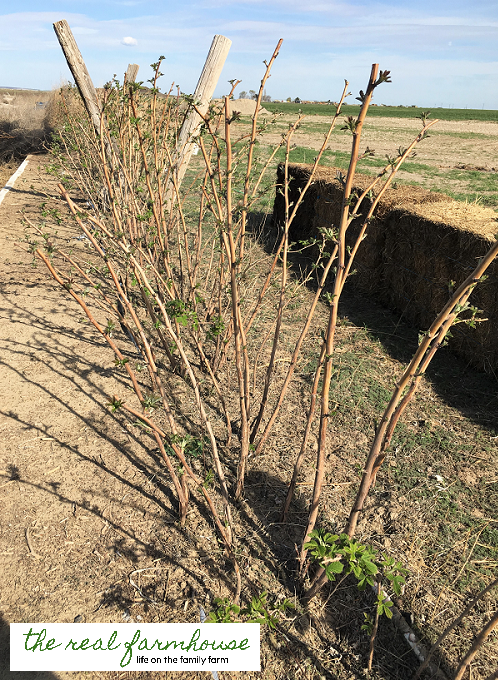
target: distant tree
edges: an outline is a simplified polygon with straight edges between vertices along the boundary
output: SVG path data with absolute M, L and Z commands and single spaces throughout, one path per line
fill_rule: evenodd
M 247 97 L 247 92 L 245 91 L 241 91 L 239 94 L 239 98 L 242 99 L 246 99 Z
M 272 100 L 271 96 L 266 94 L 262 96 L 262 101 L 265 102 L 271 102 Z
M 301 102 L 300 98 L 296 97 L 294 100 L 294 103 L 297 104 L 301 103 Z
M 288 97 L 286 100 L 286 102 L 291 103 L 292 99 L 291 101 L 291 97 Z
M 253 90 L 249 90 L 249 98 L 252 99 L 257 99 L 257 93 Z

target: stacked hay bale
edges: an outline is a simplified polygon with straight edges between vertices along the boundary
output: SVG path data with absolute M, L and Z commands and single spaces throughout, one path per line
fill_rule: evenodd
M 478 259 L 486 253 L 498 232 L 497 215 L 492 209 L 455 201 L 445 195 L 412 186 L 399 186 L 389 189 L 378 205 L 376 216 L 359 248 L 354 265 L 356 273 L 348 282 L 361 292 L 373 296 L 387 306 L 403 313 L 408 320 L 422 329 L 427 329 L 448 300 L 452 281 L 458 286 L 476 266 Z M 461 323 L 454 327 L 449 346 L 478 368 L 498 373 L 498 261 L 488 269 L 488 278 L 477 287 L 469 301 L 483 311 L 482 316 L 489 320 L 472 329 Z M 338 225 L 342 198 L 342 186 L 337 177 L 338 169 L 320 167 L 291 227 L 291 240 L 297 241 L 319 236 L 320 229 Z M 309 177 L 312 166 L 293 163 L 290 167 L 290 202 L 296 202 Z M 283 224 L 285 208 L 282 192 L 284 168 L 279 166 L 274 208 L 274 222 Z M 361 218 L 351 222 L 347 237 L 348 246 L 353 244 L 361 225 Z M 356 175 L 353 189 L 359 193 L 369 185 L 371 177 Z M 367 213 L 370 204 L 367 199 L 361 213 Z
M 230 102 L 230 113 L 238 112 L 243 116 L 253 116 L 256 111 L 256 101 L 251 99 L 231 99 Z M 269 111 L 260 106 L 258 115 L 264 115 L 262 116 L 272 115 Z M 215 99 L 214 102 L 222 105 L 223 100 L 219 99 Z

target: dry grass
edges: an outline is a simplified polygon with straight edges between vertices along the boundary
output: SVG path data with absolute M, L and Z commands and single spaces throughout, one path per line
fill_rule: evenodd
M 21 159 L 30 153 L 43 152 L 51 131 L 51 127 L 47 117 L 48 105 L 52 96 L 51 92 L 41 91 L 11 90 L 0 89 L 0 163 Z

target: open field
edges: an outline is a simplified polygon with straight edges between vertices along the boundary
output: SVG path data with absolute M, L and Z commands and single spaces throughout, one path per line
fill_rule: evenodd
M 419 148 L 416 160 L 406 162 L 399 177 L 401 181 L 440 191 L 458 199 L 498 208 L 498 112 L 467 109 L 433 109 L 431 117 L 442 120 L 431 130 L 431 140 Z M 11 161 L 9 154 L 15 153 L 14 162 L 33 149 L 50 126 L 45 119 L 46 109 L 35 107 L 38 102 L 49 102 L 53 93 L 45 91 L 17 90 L 0 90 L 0 124 L 14 125 L 16 132 L 6 131 L 23 139 L 23 143 L 14 144 L 0 138 L 0 160 L 4 159 L 4 166 L 0 165 L 0 183 L 8 177 L 13 165 L 5 167 L 5 162 Z M 420 121 L 416 119 L 425 110 L 412 107 L 377 106 L 370 109 L 363 138 L 365 144 L 375 151 L 375 157 L 367 157 L 360 163 L 359 172 L 374 173 L 384 165 L 387 154 L 393 154 L 398 147 L 409 143 L 420 127 Z M 277 143 L 282 132 L 286 131 L 300 109 L 306 117 L 295 137 L 295 148 L 291 151 L 290 162 L 312 162 L 315 151 L 319 149 L 334 111 L 334 106 L 305 104 L 265 103 L 267 111 L 281 113 L 271 128 L 274 133 L 265 135 L 265 144 Z M 346 168 L 349 161 L 350 137 L 338 125 L 332 136 L 330 144 L 322 159 L 324 165 Z M 345 105 L 343 109 L 344 116 L 357 115 L 360 107 Z M 283 152 L 276 157 L 282 161 Z M 7 153 L 2 153 L 2 143 Z M 10 104 L 3 103 L 6 97 Z
M 372 106 L 369 111 L 369 118 L 385 117 L 401 119 L 417 117 L 423 112 L 432 111 L 433 118 L 450 121 L 462 121 L 467 120 L 491 122 L 498 122 L 498 111 L 494 110 L 464 109 L 420 107 L 410 106 Z M 302 104 L 269 102 L 264 104 L 265 108 L 273 112 L 280 111 L 286 115 L 294 115 L 300 111 L 306 115 L 325 116 L 330 115 L 330 111 L 334 112 L 334 107 L 330 105 L 316 104 Z M 346 105 L 341 109 L 346 116 L 352 115 L 357 116 L 360 109 L 359 105 Z
M 33 157 L 25 174 L 0 207 L 3 374 L 0 383 L 1 407 L 0 490 L 2 517 L 0 564 L 7 588 L 2 591 L 1 611 L 4 622 L 27 621 L 198 621 L 200 605 L 209 610 L 215 597 L 233 596 L 233 573 L 198 489 L 191 489 L 193 499 L 185 527 L 179 525 L 171 484 L 161 458 L 142 423 L 108 407 L 113 394 L 128 395 L 126 373 L 100 336 L 95 334 L 77 306 L 17 244 L 25 232 L 24 216 L 53 235 L 54 242 L 86 258 L 85 242 L 55 188 L 56 163 L 48 156 Z M 358 529 L 358 538 L 402 562 L 409 571 L 406 587 L 396 604 L 424 642 L 430 645 L 473 595 L 494 579 L 498 562 L 498 385 L 492 376 L 480 375 L 441 349 L 396 432 L 386 465 L 380 472 Z M 372 435 L 395 383 L 418 343 L 418 332 L 396 315 L 347 289 L 341 303 L 330 398 L 332 413 L 326 452 L 326 480 L 319 521 L 328 530 L 341 532 L 359 481 Z M 288 524 L 280 524 L 280 510 L 300 440 L 329 306 L 321 301 L 279 422 L 262 454 L 249 460 L 245 497 L 233 507 L 237 549 L 244 572 L 243 599 L 264 591 L 297 601 L 294 566 L 313 484 L 317 434 L 315 427 Z M 220 680 L 240 678 L 331 680 L 408 680 L 419 665 L 391 621 L 381 621 L 373 671 L 366 672 L 369 638 L 360 628 L 374 600 L 369 590 L 361 594 L 350 577 L 330 586 L 308 607 L 287 615 L 278 634 L 262 631 L 262 674 L 219 672 Z M 498 123 L 490 121 L 443 120 L 419 147 L 417 159 L 406 163 L 400 179 L 498 207 L 497 161 Z M 268 222 L 274 195 L 271 172 L 261 202 L 253 214 L 244 270 L 246 285 L 243 304 L 250 307 L 278 237 Z M 315 289 L 301 282 L 301 272 L 309 263 L 296 254 L 291 260 L 291 283 L 274 378 L 281 381 Z M 376 149 L 376 156 L 361 161 L 360 172 L 375 172 L 399 146 L 406 146 L 420 128 L 419 121 L 374 116 L 366 123 L 364 143 Z M 488 595 L 447 640 L 435 660 L 449 676 L 472 639 L 497 606 L 496 591 Z M 272 327 L 281 270 L 277 267 L 266 303 L 248 338 L 255 356 L 253 394 L 259 394 L 270 349 L 264 339 Z M 168 376 L 171 401 L 185 430 L 196 433 L 196 410 L 188 381 L 174 374 Z M 291 161 L 311 162 L 327 125 L 314 115 L 296 133 Z M 497 635 L 491 636 L 472 665 L 472 680 L 490 679 L 498 662 Z M 218 404 L 207 396 L 229 482 L 233 485 L 236 444 L 227 445 Z M 351 137 L 337 129 L 323 158 L 326 164 L 345 167 Z M 33 674 L 33 680 L 64 678 L 160 678 L 159 673 Z M 220 377 L 229 410 L 236 412 L 236 370 L 232 359 L 225 364 Z M 279 140 L 292 118 L 286 114 L 270 126 L 258 151 L 259 163 L 267 157 L 270 144 Z M 140 362 L 131 344 L 118 329 L 116 335 L 134 366 Z M 199 474 L 207 474 L 210 464 L 203 456 L 191 462 Z M 201 155 L 193 157 L 187 180 L 192 181 L 201 166 Z M 193 232 L 195 210 L 187 201 L 184 213 Z M 205 678 L 203 673 L 171 674 L 172 679 Z M 233 136 L 246 133 L 249 119 L 242 118 Z M 146 372 L 139 374 L 142 387 L 149 388 Z
M 418 147 L 416 158 L 405 163 L 399 175 L 399 182 L 410 183 L 447 194 L 457 199 L 477 203 L 498 209 L 498 123 L 490 120 L 442 120 L 430 130 L 430 138 Z M 407 109 L 410 114 L 409 118 L 369 116 L 365 122 L 363 136 L 363 149 L 370 148 L 376 153 L 360 161 L 358 168 L 361 173 L 376 174 L 386 163 L 386 155 L 393 156 L 399 147 L 406 147 L 420 130 L 421 124 L 412 109 Z M 311 114 L 305 118 L 301 127 L 294 136 L 295 148 L 291 151 L 290 162 L 312 163 L 316 152 L 320 149 L 329 124 L 323 115 Z M 321 164 L 346 169 L 349 162 L 351 138 L 338 124 L 331 137 L 329 145 L 322 158 Z M 266 138 L 267 143 L 277 144 L 281 135 L 295 118 L 294 114 L 286 112 L 278 118 Z M 439 114 L 436 110 L 430 119 L 437 118 Z M 283 160 L 283 151 L 279 156 L 279 160 Z M 380 109 L 371 109 L 374 113 Z M 329 121 L 333 115 L 329 112 Z

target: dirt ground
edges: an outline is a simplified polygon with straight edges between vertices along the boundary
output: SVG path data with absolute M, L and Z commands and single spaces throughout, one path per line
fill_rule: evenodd
M 184 530 L 178 526 L 170 485 L 158 454 L 143 431 L 106 407 L 113 394 L 126 395 L 126 383 L 104 341 L 98 338 L 73 304 L 19 246 L 25 217 L 37 223 L 46 219 L 43 204 L 61 209 L 55 186 L 46 173 L 47 157 L 34 157 L 0 207 L 1 357 L 0 392 L 0 510 L 3 518 L 0 537 L 1 602 L 0 649 L 6 649 L 9 622 L 123 622 L 198 621 L 200 605 L 208 612 L 213 598 L 233 593 L 233 580 L 208 517 L 195 509 Z M 364 602 L 358 594 L 345 588 L 342 610 L 330 610 L 321 602 L 312 615 L 299 614 L 287 647 L 266 636 L 261 673 L 218 673 L 221 680 L 238 677 L 277 680 L 288 678 L 351 680 L 358 678 L 405 680 L 416 670 L 416 661 L 392 627 L 386 627 L 377 644 L 394 665 L 365 676 L 364 659 L 368 643 L 359 634 L 345 635 L 353 612 L 363 611 Z M 240 507 L 236 525 L 249 527 L 241 537 L 244 575 L 256 590 L 266 589 L 278 595 L 293 596 L 284 568 L 293 558 L 305 518 L 306 499 L 313 471 L 304 479 L 290 528 L 280 527 L 275 510 L 286 492 L 283 482 L 292 466 L 290 437 L 304 420 L 305 394 L 286 406 L 286 424 L 279 428 L 265 456 L 253 464 L 248 474 L 247 503 Z M 360 530 L 378 532 L 380 545 L 401 551 L 414 575 L 414 584 L 403 602 L 409 609 L 431 613 L 444 623 L 448 592 L 433 590 L 424 568 L 421 543 L 431 541 L 431 527 L 414 523 L 428 508 L 411 504 L 409 497 L 389 495 L 390 471 L 384 488 L 379 490 Z M 342 524 L 357 475 L 356 468 L 368 441 L 358 415 L 356 428 L 343 432 L 329 452 L 324 519 Z M 494 479 L 496 470 L 487 447 L 482 468 L 466 467 L 459 472 L 471 490 Z M 60 673 L 25 673 L 26 680 L 66 678 L 132 678 L 130 673 Z M 69 221 L 56 226 L 68 245 L 78 246 L 78 233 Z M 445 414 L 444 426 L 459 433 L 460 412 L 455 404 Z M 343 341 L 359 332 L 361 323 L 339 331 L 338 356 Z M 401 358 L 381 358 L 385 370 L 399 368 Z M 0 677 L 13 678 L 5 656 L 0 663 Z M 169 674 L 183 680 L 208 677 L 207 673 Z M 488 660 L 474 677 L 484 678 L 494 662 Z M 427 385 L 422 392 L 429 402 L 435 400 L 435 392 Z M 414 430 L 425 417 L 417 412 L 414 416 Z M 133 678 L 153 678 L 160 673 L 137 674 Z M 439 471 L 437 467 L 421 471 L 426 476 Z M 477 434 L 475 453 L 482 454 Z M 460 605 L 464 598 L 452 593 Z M 486 654 L 497 654 L 491 645 Z
M 163 471 L 147 446 L 142 445 L 140 433 L 131 436 L 105 408 L 113 393 L 122 393 L 124 389 L 120 375 L 115 373 L 112 355 L 82 321 L 80 312 L 58 290 L 40 266 L 33 268 L 31 256 L 19 249 L 23 215 L 40 221 L 40 204 L 56 194 L 44 170 L 46 159 L 34 157 L 0 207 L 2 254 L 0 260 L 2 311 L 0 326 L 2 351 L 0 387 L 1 547 L 0 555 L 2 630 L 2 663 L 6 664 L 6 621 L 82 621 L 121 622 L 144 620 L 151 606 L 169 609 L 171 620 L 178 620 L 176 610 L 181 608 L 181 620 L 198 620 L 198 609 L 186 580 L 196 582 L 201 557 L 194 540 L 177 534 L 169 490 L 163 483 Z M 152 605 L 145 594 L 152 575 L 162 588 L 160 604 Z M 5 665 L 0 669 L 0 677 L 12 677 Z M 24 677 L 54 677 L 50 674 L 28 674 Z M 67 232 L 68 242 L 79 234 Z M 219 591 L 217 581 L 212 582 L 212 591 Z M 36 192 L 48 190 L 48 198 Z M 61 673 L 57 677 L 80 677 Z M 164 562 L 165 549 L 171 559 Z

